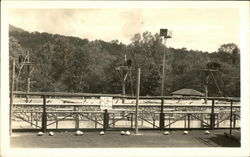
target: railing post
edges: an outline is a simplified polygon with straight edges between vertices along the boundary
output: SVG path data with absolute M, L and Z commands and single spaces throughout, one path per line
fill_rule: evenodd
M 143 126 L 144 116 L 143 117 L 144 113 L 142 109 L 141 114 L 141 126 Z
M 77 113 L 75 113 L 75 129 L 79 129 L 79 114 Z M 79 108 L 75 106 L 74 105 L 74 110 L 77 111 L 79 111 Z
M 233 114 L 233 128 L 237 127 L 236 126 L 236 114 Z
M 97 128 L 97 117 L 95 113 L 95 128 Z
M 38 122 L 38 113 L 36 111 L 36 128 L 37 130 Z
M 155 128 L 155 112 L 152 118 L 153 118 L 153 128 Z
M 33 125 L 33 118 L 32 120 L 33 113 L 31 111 L 30 115 L 31 119 L 31 128 Z
M 133 128 L 133 122 L 134 118 L 133 117 L 133 113 L 131 113 L 131 128 Z
M 57 116 L 55 116 L 56 120 L 56 129 L 58 129 L 58 113 L 54 114 Z
M 104 119 L 103 124 L 103 129 L 105 132 L 108 128 L 109 126 L 109 114 L 107 109 L 105 109 L 103 115 L 104 113 L 104 116 L 103 121 Z
M 113 129 L 115 126 L 115 113 L 113 113 L 113 119 L 112 124 L 113 122 Z
M 46 105 L 46 97 L 47 96 L 43 95 L 43 106 L 42 121 L 42 131 L 45 133 L 47 129 L 47 120 Z
M 190 127 L 190 114 L 188 114 L 188 130 Z
M 204 128 L 204 123 L 203 125 L 204 117 L 203 112 L 201 115 L 201 121 L 202 119 L 201 124 L 201 128 Z
M 171 121 L 171 114 L 169 114 L 169 128 L 171 128 L 171 123 L 170 125 Z
M 214 111 L 214 99 L 212 99 L 212 104 L 210 118 L 210 129 L 214 129 L 215 116 Z
M 164 103 L 164 99 L 162 96 L 161 101 L 161 107 L 160 118 L 160 122 L 159 120 L 160 124 L 160 130 L 164 130 L 164 127 L 165 123 L 164 125 L 165 121 L 165 116 L 163 112 Z
M 230 113 L 230 135 L 232 132 L 232 113 L 233 105 L 233 101 L 231 100 Z

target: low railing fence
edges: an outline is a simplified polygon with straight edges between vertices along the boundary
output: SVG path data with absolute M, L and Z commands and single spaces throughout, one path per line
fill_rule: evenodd
M 136 115 L 135 110 L 135 104 L 125 104 L 113 105 L 113 109 L 109 110 L 101 110 L 99 104 L 79 104 L 75 103 L 67 104 L 50 104 L 46 99 L 49 95 L 41 95 L 43 100 L 43 104 L 21 103 L 12 104 L 12 129 L 17 130 L 22 130 L 29 129 L 46 131 L 52 129 L 74 129 L 72 130 L 81 129 L 111 130 L 128 129 L 135 129 L 135 119 Z M 165 99 L 174 99 L 176 98 L 164 97 L 160 99 L 157 97 L 152 99 L 162 104 L 139 104 L 140 106 L 138 116 L 138 129 L 156 129 L 160 130 L 169 129 L 211 129 L 230 128 L 230 130 L 234 128 L 240 128 L 240 106 L 238 103 L 234 107 L 233 102 L 240 102 L 235 99 L 217 98 L 226 102 L 228 102 L 222 105 L 215 103 L 216 98 L 206 98 L 211 101 L 212 105 L 205 104 L 201 105 L 193 104 L 186 105 L 182 104 L 178 105 L 178 104 L 169 105 L 164 104 Z M 23 93 L 16 95 L 28 95 Z M 146 99 L 151 100 L 148 96 Z M 130 96 L 128 99 L 131 100 Z
M 35 129 L 47 131 L 45 130 L 49 129 L 101 129 L 105 130 L 120 129 L 135 129 L 135 111 L 131 110 L 123 111 L 125 110 L 120 110 L 110 111 L 106 110 L 104 111 L 46 111 L 46 116 L 44 119 L 42 111 L 14 111 L 12 115 L 13 129 L 17 130 L 24 129 Z M 210 112 L 200 111 L 173 111 L 171 112 L 164 112 L 164 129 L 193 129 L 191 128 L 202 129 L 207 128 L 209 129 L 230 128 L 230 112 L 214 112 L 214 122 L 212 120 L 212 114 Z M 160 112 L 150 112 L 140 111 L 138 116 L 139 120 L 138 127 L 141 129 L 160 129 Z M 240 128 L 240 116 L 237 110 L 232 113 L 232 128 Z

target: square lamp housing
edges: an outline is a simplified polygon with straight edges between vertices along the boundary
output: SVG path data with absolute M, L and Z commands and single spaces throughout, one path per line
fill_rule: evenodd
M 165 38 L 172 38 L 172 31 L 171 31 L 167 29 L 160 29 L 160 36 L 164 37 Z

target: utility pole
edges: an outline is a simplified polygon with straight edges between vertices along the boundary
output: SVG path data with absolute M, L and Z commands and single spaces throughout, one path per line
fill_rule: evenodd
M 126 88 L 125 90 L 126 86 L 126 77 L 127 73 L 125 76 L 125 70 L 123 67 L 122 72 L 122 78 L 123 76 L 122 81 L 122 95 L 125 96 L 126 94 Z M 123 66 L 125 67 L 126 63 L 126 53 L 125 55 L 124 62 Z M 125 101 L 124 97 L 123 99 L 122 97 L 122 103 L 126 102 Z
M 160 37 L 161 35 L 164 39 L 163 52 L 163 58 L 162 73 L 162 77 L 161 92 L 161 103 L 160 118 L 160 129 L 163 130 L 164 128 L 165 116 L 163 112 L 164 104 L 164 90 L 165 74 L 165 52 L 166 42 L 167 38 L 172 38 L 172 31 L 170 31 L 167 29 L 160 29 Z
M 205 98 L 206 96 L 205 100 L 205 104 L 207 104 L 208 90 L 208 85 L 209 75 L 207 75 L 205 81 Z
M 140 88 L 140 76 L 141 70 L 142 69 L 138 68 L 137 80 L 137 84 L 136 97 L 136 106 L 135 121 L 135 134 L 138 134 L 138 121 L 139 107 L 139 102 Z
M 27 59 L 27 64 L 28 62 L 27 67 L 27 94 L 29 94 L 30 88 L 30 68 L 29 61 L 30 63 L 29 58 L 29 52 L 28 50 Z M 27 95 L 26 99 L 26 103 L 30 102 L 29 101 L 29 95 Z
M 160 29 L 160 36 L 163 37 L 164 42 L 163 47 L 163 60 L 162 65 L 163 63 L 162 68 L 162 78 L 161 91 L 161 95 L 163 98 L 164 94 L 164 88 L 165 72 L 165 52 L 166 42 L 168 38 L 172 38 L 172 31 L 171 31 L 167 29 Z
M 207 68 L 202 71 L 204 71 L 206 76 L 205 77 L 205 82 L 204 86 L 205 92 L 205 98 L 206 96 L 205 100 L 205 104 L 207 104 L 208 91 L 209 77 L 210 76 L 212 76 L 214 82 L 221 96 L 223 97 L 223 95 L 221 91 L 215 78 L 213 73 L 216 72 L 218 72 L 218 68 L 214 67 L 210 65 L 208 65 L 212 63 L 208 63 L 207 66 Z
M 162 76 L 161 91 L 161 95 L 163 98 L 164 94 L 164 87 L 165 73 L 165 52 L 166 40 L 168 39 L 164 38 L 163 53 L 163 59 L 162 72 Z
M 10 104 L 9 108 L 10 106 L 9 111 L 9 133 L 11 136 L 12 132 L 12 114 L 13 100 L 13 95 L 14 85 L 15 71 L 15 61 L 13 57 L 12 72 L 11 79 L 10 94 Z

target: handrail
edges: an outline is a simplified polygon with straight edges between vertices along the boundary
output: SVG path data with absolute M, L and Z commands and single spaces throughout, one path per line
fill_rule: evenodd
M 136 99 L 136 97 L 134 96 L 123 96 L 120 94 L 105 94 L 87 93 L 75 93 L 57 92 L 28 92 L 30 93 L 19 91 L 14 91 L 13 94 L 16 95 L 21 95 L 38 96 L 49 96 L 74 97 L 108 97 L 119 98 Z M 140 96 L 140 99 L 183 99 L 187 98 L 192 99 L 199 99 L 216 100 L 233 101 L 239 102 L 240 100 L 240 98 L 232 97 L 184 97 L 166 96 Z
M 165 107 L 211 107 L 211 105 L 209 104 L 169 104 L 165 103 L 164 106 Z M 52 104 L 48 103 L 45 105 L 50 106 L 100 106 L 100 104 L 90 104 L 72 103 L 62 104 L 54 103 L 56 104 L 50 103 Z M 24 105 L 25 106 L 43 106 L 43 104 L 41 103 L 13 103 L 13 105 L 17 106 L 21 105 L 20 106 Z M 120 107 L 133 107 L 136 105 L 134 104 L 114 104 L 111 106 Z M 140 104 L 140 107 L 159 107 L 162 105 L 160 104 Z M 230 104 L 216 104 L 215 107 L 230 107 Z M 234 107 L 241 107 L 241 105 L 239 104 L 234 104 Z

